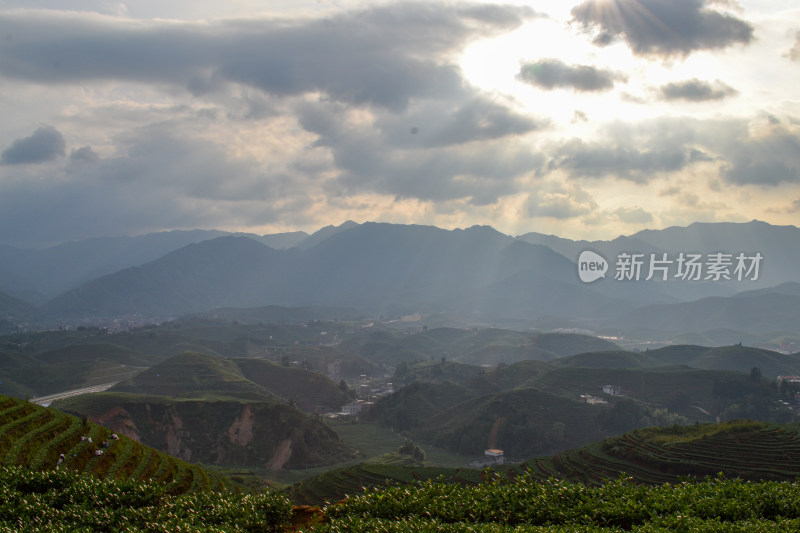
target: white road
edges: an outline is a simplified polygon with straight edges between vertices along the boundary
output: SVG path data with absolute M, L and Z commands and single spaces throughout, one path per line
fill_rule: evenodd
M 72 390 L 50 395 L 32 398 L 29 401 L 45 407 L 47 407 L 55 400 L 97 392 L 102 392 L 119 383 L 118 381 L 99 385 Z

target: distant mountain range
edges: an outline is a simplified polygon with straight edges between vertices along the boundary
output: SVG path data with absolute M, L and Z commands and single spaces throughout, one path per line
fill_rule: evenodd
M 329 226 L 311 235 L 299 232 L 260 236 L 212 231 L 177 231 L 133 237 L 95 239 L 66 243 L 39 251 L 0 245 L 0 318 L 7 326 L 22 322 L 70 321 L 131 316 L 160 319 L 221 308 L 245 308 L 270 306 L 351 308 L 372 316 L 399 316 L 412 313 L 449 313 L 484 323 L 511 320 L 568 325 L 587 329 L 628 327 L 651 328 L 680 333 L 725 328 L 756 333 L 799 330 L 796 306 L 800 298 L 800 229 L 793 226 L 776 226 L 756 221 L 745 223 L 700 223 L 661 230 L 648 230 L 609 241 L 576 241 L 534 233 L 513 237 L 484 226 L 452 231 L 429 226 L 347 222 L 337 227 Z M 578 277 L 578 257 L 583 250 L 593 250 L 607 261 L 605 279 L 584 284 Z M 679 254 L 697 254 L 705 269 L 699 282 L 679 278 Z M 637 254 L 644 262 L 636 279 L 616 280 L 621 254 Z M 718 280 L 705 280 L 713 253 L 727 254 L 726 273 Z M 752 260 L 759 253 L 758 276 L 753 269 L 736 280 L 736 256 L 740 253 Z M 647 280 L 651 255 L 666 265 L 668 281 L 661 281 L 662 271 L 654 270 L 655 279 Z

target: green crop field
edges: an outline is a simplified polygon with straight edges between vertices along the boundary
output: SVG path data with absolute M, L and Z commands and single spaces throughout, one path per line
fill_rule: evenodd
M 797 531 L 800 527 L 800 489 L 795 480 L 800 474 L 800 426 L 741 421 L 718 424 L 642 429 L 565 453 L 492 470 L 399 465 L 406 461 L 396 453 L 384 454 L 371 461 L 300 481 L 282 495 L 273 491 L 254 493 L 224 476 L 174 458 L 123 437 L 103 445 L 111 430 L 54 410 L 0 394 L 0 531 L 61 531 L 236 532 L 243 531 L 324 532 L 540 532 Z M 328 503 L 321 509 L 292 508 L 288 496 L 298 503 Z
M 208 489 L 235 488 L 236 484 L 231 479 L 206 472 L 196 465 L 190 464 L 143 445 L 124 436 L 113 438 L 111 430 L 54 409 L 46 408 L 15 398 L 0 395 L 0 464 L 10 467 L 16 466 L 38 470 L 47 470 L 55 468 L 91 474 L 108 479 L 140 481 L 155 480 L 165 484 L 167 493 L 177 494 Z

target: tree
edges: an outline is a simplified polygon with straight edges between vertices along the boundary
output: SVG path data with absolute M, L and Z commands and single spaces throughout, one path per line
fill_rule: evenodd
M 761 371 L 759 367 L 752 367 L 750 370 L 750 377 L 751 381 L 756 382 L 760 382 L 762 375 Z

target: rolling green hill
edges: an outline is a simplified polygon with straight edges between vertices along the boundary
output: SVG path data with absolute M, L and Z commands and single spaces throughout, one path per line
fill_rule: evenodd
M 796 354 L 792 355 L 778 353 L 773 351 L 736 345 L 708 349 L 690 365 L 698 368 L 728 370 L 747 372 L 754 367 L 759 368 L 763 375 L 773 377 L 780 375 L 795 375 L 800 373 L 800 358 Z
M 709 411 L 714 409 L 714 383 L 740 383 L 745 389 L 750 377 L 742 373 L 694 369 L 687 367 L 666 367 L 650 369 L 638 369 L 562 367 L 541 374 L 535 382 L 535 386 L 551 393 L 577 399 L 583 394 L 603 396 L 603 386 L 608 385 L 617 385 L 627 397 L 658 406 L 666 406 L 679 393 L 686 398 L 686 402 Z
M 362 416 L 363 420 L 374 421 L 399 431 L 415 428 L 431 417 L 474 398 L 478 395 L 467 387 L 449 382 L 434 384 L 416 382 L 380 399 L 367 411 Z
M 534 389 L 517 389 L 469 400 L 423 419 L 420 424 L 408 432 L 419 442 L 429 443 L 463 455 L 480 456 L 488 448 L 502 448 L 508 457 L 522 458 L 538 454 L 552 453 L 556 450 L 583 445 L 603 437 L 608 431 L 601 424 L 602 407 L 550 394 Z
M 599 486 L 625 475 L 638 484 L 677 483 L 692 477 L 698 479 L 721 474 L 727 478 L 739 478 L 752 481 L 773 480 L 794 481 L 800 474 L 800 427 L 795 424 L 773 424 L 740 420 L 727 423 L 640 429 L 551 456 L 534 457 L 521 464 L 493 467 L 494 475 L 510 481 L 525 473 L 538 482 L 547 482 L 552 479 L 583 483 L 589 486 Z M 440 480 L 451 484 L 476 485 L 487 479 L 484 471 L 468 468 L 409 467 L 363 463 L 333 471 L 296 483 L 286 492 L 298 503 L 318 504 L 324 501 L 336 501 L 347 495 L 358 494 L 371 487 L 384 487 L 424 480 Z
M 286 369 L 265 361 L 253 360 L 235 360 L 193 352 L 185 352 L 168 359 L 103 393 L 80 396 L 58 401 L 54 405 L 112 427 L 117 431 L 184 459 L 217 464 L 261 466 L 271 469 L 311 467 L 335 462 L 351 455 L 336 433 L 272 393 L 263 386 L 243 377 L 242 368 L 250 370 L 254 377 L 267 385 L 282 381 L 278 388 L 287 394 L 291 386 L 299 397 L 308 391 L 308 401 L 314 404 L 323 398 L 340 399 L 345 395 L 331 381 L 313 372 Z
M 54 409 L 41 407 L 16 398 L 0 395 L 0 464 L 7 466 L 20 466 L 35 470 L 48 470 L 56 467 L 61 453 L 65 456 L 59 468 L 92 474 L 110 479 L 129 480 L 151 480 L 166 484 L 169 492 L 176 493 L 206 489 L 234 488 L 235 484 L 231 480 L 206 471 L 198 466 L 180 460 L 122 435 L 116 440 L 110 439 L 113 430 Z M 108 447 L 103 446 L 104 441 L 110 442 Z
M 564 367 L 603 368 L 636 368 L 657 366 L 656 360 L 648 354 L 637 353 L 617 350 L 618 351 L 596 352 L 583 353 L 558 359 L 552 362 L 557 366 Z
M 19 324 L 32 323 L 37 323 L 41 321 L 42 317 L 38 310 L 31 304 L 0 291 L 0 334 L 15 332 Z
M 606 340 L 586 335 L 562 333 L 540 333 L 534 334 L 498 328 L 469 329 L 437 328 L 410 335 L 387 331 L 377 331 L 365 336 L 356 336 L 344 341 L 340 347 L 343 352 L 354 353 L 382 364 L 395 366 L 403 362 L 424 361 L 446 359 L 474 365 L 493 365 L 531 359 L 535 360 L 548 361 L 565 356 L 592 351 L 619 350 L 618 346 Z
M 456 361 L 440 360 L 425 361 L 410 365 L 405 362 L 400 363 L 396 368 L 393 378 L 393 384 L 407 384 L 416 381 L 447 381 L 457 383 L 462 383 L 470 380 L 485 373 L 486 369 L 478 366 L 461 363 Z
M 244 377 L 239 367 L 231 360 L 217 356 L 194 352 L 184 352 L 155 365 L 133 378 L 117 385 L 110 390 L 114 392 L 128 392 L 152 395 L 171 396 L 190 395 L 200 393 L 221 393 L 227 395 L 239 395 L 251 398 L 268 398 L 272 396 L 262 387 Z
M 551 362 L 557 366 L 597 368 L 652 368 L 682 365 L 699 369 L 727 371 L 748 372 L 754 367 L 759 368 L 763 376 L 774 377 L 781 375 L 800 375 L 800 358 L 795 355 L 781 353 L 737 344 L 737 345 L 710 348 L 696 345 L 674 345 L 642 352 L 611 351 L 582 353 L 557 359 Z
M 243 376 L 277 396 L 293 402 L 300 408 L 308 412 L 314 412 L 318 408 L 336 409 L 352 400 L 349 390 L 343 390 L 340 386 L 321 374 L 304 369 L 279 365 L 263 359 L 246 358 L 239 358 L 231 360 L 239 369 Z
M 532 360 L 526 360 L 506 365 L 499 365 L 494 369 L 475 378 L 468 384 L 471 388 L 482 393 L 486 394 L 519 388 L 531 387 L 543 373 L 551 370 L 553 366 L 548 363 Z
M 794 424 L 779 425 L 743 420 L 726 423 L 639 429 L 618 437 L 610 438 L 579 449 L 567 451 L 552 457 L 533 459 L 527 462 L 534 476 L 543 479 L 551 476 L 585 483 L 598 484 L 623 474 L 632 476 L 639 483 L 655 484 L 676 481 L 685 476 L 700 478 L 722 474 L 747 480 L 793 480 L 800 476 L 800 427 Z
M 22 396 L 38 396 L 56 393 L 71 389 L 108 383 L 129 378 L 151 364 L 150 360 L 141 354 L 119 346 L 106 343 L 77 344 L 30 355 L 24 354 L 0 354 L 0 392 Z
M 746 417 L 767 422 L 791 422 L 795 416 L 788 403 L 792 390 L 758 374 L 677 366 L 646 367 L 658 361 L 653 351 L 646 353 L 614 351 L 583 354 L 562 358 L 552 362 L 528 361 L 499 366 L 462 383 L 413 383 L 376 402 L 362 417 L 406 433 L 417 442 L 432 444 L 462 455 L 479 455 L 487 448 L 503 448 L 507 456 L 520 457 L 558 452 L 639 427 L 729 420 Z M 689 354 L 696 359 L 716 353 L 726 354 L 729 350 L 672 347 L 659 355 L 686 361 Z M 744 349 L 748 357 L 764 351 Z

